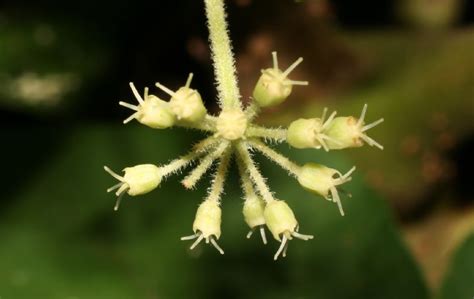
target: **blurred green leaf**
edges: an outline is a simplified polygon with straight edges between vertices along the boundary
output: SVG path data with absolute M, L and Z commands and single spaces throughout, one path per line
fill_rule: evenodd
M 441 288 L 439 298 L 442 299 L 450 299 L 473 298 L 474 294 L 474 251 L 474 236 L 473 234 L 463 243 L 455 254 L 450 268 L 445 279 L 444 284 Z

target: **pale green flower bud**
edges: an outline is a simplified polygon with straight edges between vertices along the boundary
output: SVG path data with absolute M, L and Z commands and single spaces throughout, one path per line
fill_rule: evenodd
M 313 118 L 311 119 L 299 119 L 292 122 L 288 128 L 287 135 L 287 142 L 292 146 L 296 148 L 302 149 L 307 148 L 315 148 L 319 149 L 321 147 L 321 143 L 318 139 L 317 136 L 322 126 L 321 120 L 318 118 Z
M 222 137 L 228 140 L 234 140 L 238 139 L 243 138 L 247 127 L 247 119 L 244 113 L 239 109 L 230 109 L 222 111 L 217 119 L 216 124 L 217 133 L 216 134 L 217 137 Z
M 345 174 L 343 175 L 337 170 L 315 163 L 309 163 L 302 166 L 298 177 L 298 181 L 305 189 L 318 194 L 329 200 L 333 201 L 338 205 L 341 215 L 345 216 L 344 213 L 338 192 L 336 186 L 340 185 L 351 180 L 350 176 L 356 168 L 354 167 Z
M 254 229 L 258 228 L 260 232 L 262 240 L 265 245 L 267 242 L 264 228 L 265 222 L 264 214 L 265 204 L 263 200 L 257 197 L 252 198 L 246 198 L 243 208 L 243 213 L 245 221 L 251 229 L 247 235 L 247 238 L 250 238 L 253 233 Z
M 117 210 L 119 206 L 122 195 L 126 193 L 133 196 L 144 194 L 149 192 L 156 188 L 160 183 L 162 179 L 161 169 L 156 166 L 151 164 L 143 164 L 123 169 L 125 175 L 121 176 L 114 172 L 105 165 L 104 168 L 110 175 L 120 181 L 119 183 L 107 190 L 107 193 L 117 189 L 116 194 L 118 198 L 114 209 Z
M 245 221 L 251 229 L 255 228 L 256 226 L 263 225 L 265 224 L 264 211 L 265 207 L 265 203 L 260 199 L 256 197 L 254 198 L 245 200 L 243 208 L 243 213 Z
M 170 127 L 174 125 L 175 121 L 175 117 L 170 108 L 168 103 L 164 101 L 151 94 L 142 106 L 142 110 L 138 114 L 136 118 L 139 122 L 152 128 L 162 129 Z
M 286 202 L 281 200 L 275 200 L 266 204 L 264 212 L 264 217 L 268 228 L 276 240 L 281 241 L 281 238 L 284 234 L 287 238 L 291 237 L 291 233 L 297 229 L 298 223 L 293 212 Z
M 306 85 L 309 83 L 305 81 L 296 81 L 290 80 L 287 76 L 304 60 L 300 58 L 291 65 L 287 70 L 283 71 L 279 69 L 278 64 L 277 56 L 276 52 L 273 52 L 273 68 L 262 70 L 262 74 L 259 79 L 253 91 L 253 97 L 260 107 L 265 107 L 277 105 L 284 101 L 290 95 L 293 85 Z
M 327 120 L 325 120 L 327 109 L 326 107 L 321 118 L 303 119 L 299 119 L 291 123 L 287 131 L 287 141 L 291 146 L 302 149 L 305 148 L 314 148 L 318 149 L 322 147 L 328 152 L 326 141 L 330 139 L 324 132 L 324 131 L 332 121 L 337 113 L 333 112 Z
M 145 88 L 144 97 L 142 98 L 136 89 L 132 82 L 130 86 L 139 104 L 138 106 L 133 105 L 125 102 L 119 102 L 120 105 L 128 108 L 136 112 L 126 119 L 123 123 L 125 124 L 135 119 L 141 123 L 152 128 L 161 129 L 167 128 L 173 126 L 175 122 L 175 117 L 170 108 L 168 103 L 164 101 L 153 95 L 148 95 L 148 88 Z
M 217 201 L 206 200 L 198 207 L 193 225 L 194 234 L 189 236 L 182 237 L 181 240 L 189 240 L 196 239 L 189 249 L 193 250 L 203 239 L 208 243 L 210 242 L 222 255 L 224 252 L 219 246 L 216 241 L 216 240 L 220 238 L 221 232 L 221 209 Z
M 124 179 L 125 183 L 128 185 L 128 189 L 127 193 L 132 196 L 139 195 L 147 193 L 151 191 L 157 187 L 161 181 L 162 177 L 160 173 L 160 169 L 156 166 L 152 164 L 143 164 L 132 167 L 128 167 L 124 169 L 125 174 Z
M 170 105 L 171 110 L 176 116 L 178 120 L 194 123 L 201 121 L 207 113 L 207 111 L 204 105 L 201 97 L 198 91 L 190 88 L 190 86 L 193 76 L 192 72 L 187 79 L 186 85 L 180 88 L 175 92 L 169 89 L 160 83 L 156 83 L 156 86 L 171 96 Z
M 383 118 L 364 126 L 364 119 L 368 105 L 364 105 L 361 115 L 358 120 L 352 116 L 348 117 L 337 117 L 330 123 L 324 133 L 330 138 L 327 141 L 327 145 L 329 149 L 342 149 L 362 146 L 364 141 L 371 146 L 375 146 L 383 150 L 383 146 L 378 143 L 367 135 L 365 132 L 383 122 Z
M 308 240 L 314 237 L 311 235 L 305 235 L 298 233 L 298 223 L 291 208 L 284 201 L 278 200 L 273 200 L 275 201 L 268 202 L 264 211 L 264 217 L 268 228 L 275 239 L 281 242 L 280 246 L 273 259 L 276 260 L 281 252 L 284 258 L 285 257 L 288 244 L 287 242 L 293 239 L 293 237 L 304 240 Z
M 221 209 L 218 203 L 214 201 L 205 201 L 198 207 L 193 225 L 193 230 L 195 233 L 200 232 L 205 238 L 209 238 L 210 236 L 214 236 L 219 240 L 221 233 Z

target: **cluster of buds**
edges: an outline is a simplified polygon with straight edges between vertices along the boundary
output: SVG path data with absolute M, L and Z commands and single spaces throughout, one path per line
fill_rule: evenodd
M 197 91 L 190 88 L 191 83 L 193 76 L 190 72 L 186 84 L 175 92 L 159 83 L 155 85 L 171 97 L 168 103 L 155 95 L 149 95 L 149 88 L 145 88 L 143 98 L 132 83 L 129 83 L 135 97 L 138 102 L 138 106 L 125 102 L 119 102 L 120 105 L 135 111 L 131 116 L 124 120 L 124 125 L 134 119 L 142 124 L 155 129 L 163 129 L 171 127 L 178 123 L 198 123 L 203 120 L 207 113 L 205 106 L 200 95 Z
M 164 179 L 189 167 L 194 166 L 181 182 L 186 189 L 193 189 L 201 178 L 217 163 L 211 185 L 205 198 L 197 210 L 192 227 L 193 234 L 180 240 L 193 240 L 190 250 L 194 248 L 204 240 L 223 254 L 224 252 L 217 242 L 221 236 L 221 201 L 226 177 L 233 157 L 238 167 L 243 193 L 243 218 L 250 229 L 247 239 L 257 230 L 264 244 L 267 244 L 266 229 L 268 229 L 275 240 L 280 243 L 274 257 L 286 256 L 289 241 L 294 239 L 309 240 L 314 236 L 298 233 L 299 225 L 293 212 L 286 202 L 275 198 L 252 155 L 253 152 L 259 152 L 288 172 L 304 188 L 338 205 L 340 213 L 344 215 L 338 187 L 350 180 L 355 167 L 343 174 L 337 170 L 320 164 L 310 163 L 301 166 L 271 148 L 268 144 L 286 142 L 297 149 L 308 148 L 323 149 L 327 151 L 356 147 L 360 147 L 365 143 L 382 149 L 381 145 L 367 135 L 367 131 L 383 121 L 383 119 L 365 125 L 366 104 L 360 116 L 337 117 L 334 111 L 326 120 L 327 108 L 321 118 L 301 119 L 292 122 L 287 129 L 262 127 L 254 123 L 254 119 L 262 108 L 278 105 L 289 97 L 294 85 L 308 85 L 306 81 L 291 80 L 287 77 L 304 59 L 299 58 L 285 70 L 280 70 L 276 51 L 272 53 L 273 66 L 263 71 L 254 89 L 252 101 L 245 109 L 240 101 L 233 60 L 225 24 L 225 14 L 222 0 L 205 0 L 211 35 L 211 44 L 217 79 L 221 112 L 216 116 L 208 114 L 198 90 L 191 89 L 192 73 L 188 78 L 185 85 L 174 91 L 159 83 L 155 85 L 170 97 L 169 102 L 149 93 L 149 89 L 145 87 L 143 97 L 131 82 L 130 86 L 139 105 L 122 102 L 118 103 L 135 112 L 123 122 L 126 124 L 135 118 L 139 123 L 154 129 L 163 129 L 175 126 L 197 129 L 209 133 L 208 137 L 199 142 L 186 154 L 163 165 L 144 164 L 125 168 L 122 176 L 105 167 L 106 171 L 119 181 L 108 192 L 116 191 L 117 199 L 115 206 L 116 211 L 124 194 L 135 196 L 147 193 L 158 187 Z

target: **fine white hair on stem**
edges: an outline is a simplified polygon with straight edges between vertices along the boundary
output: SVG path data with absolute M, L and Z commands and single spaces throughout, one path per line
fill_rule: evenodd
M 239 142 L 236 146 L 237 146 L 237 151 L 239 155 L 239 159 L 241 160 L 244 165 L 244 167 L 249 174 L 250 177 L 264 201 L 268 203 L 275 200 L 267 184 L 265 178 L 261 174 L 251 156 L 247 144 L 243 142 Z
M 209 151 L 214 148 L 214 147 L 219 141 L 213 137 L 207 137 L 199 142 L 193 146 L 193 150 L 187 154 L 179 158 L 175 159 L 171 161 L 167 164 L 160 167 L 161 173 L 164 178 L 174 173 L 178 172 L 185 167 L 193 162 L 193 161 Z
M 221 195 L 224 190 L 224 185 L 229 166 L 232 153 L 230 150 L 230 146 L 227 146 L 223 152 L 220 158 L 218 167 L 214 175 L 206 200 L 220 202 Z
M 300 166 L 299 166 L 284 156 L 274 150 L 260 141 L 253 139 L 247 141 L 250 147 L 255 149 L 259 151 L 263 154 L 270 160 L 274 162 L 278 165 L 284 169 L 289 172 L 289 174 L 296 177 L 300 171 Z
M 246 133 L 247 137 L 259 137 L 279 143 L 284 142 L 287 138 L 287 129 L 277 128 L 267 128 L 259 126 L 253 125 L 248 127 Z
M 219 104 L 222 109 L 234 108 L 241 109 L 240 94 L 237 84 L 238 80 L 236 74 L 235 63 L 230 39 L 228 33 L 224 4 L 224 0 L 205 0 L 205 6 L 210 36 L 212 57 L 219 96 Z
M 191 171 L 182 181 L 182 184 L 188 189 L 193 188 L 211 166 L 216 159 L 218 159 L 229 146 L 229 142 L 222 142 L 214 151 L 210 153 L 200 160 L 198 166 Z

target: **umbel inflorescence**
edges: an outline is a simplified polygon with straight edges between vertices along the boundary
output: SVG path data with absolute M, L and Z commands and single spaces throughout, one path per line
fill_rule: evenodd
M 264 70 L 255 86 L 250 104 L 244 108 L 240 100 L 233 55 L 227 29 L 223 0 L 205 0 L 205 5 L 218 92 L 218 100 L 221 110 L 218 116 L 209 115 L 198 91 L 190 87 L 194 74 L 190 74 L 184 86 L 175 91 L 157 82 L 156 86 L 171 98 L 168 102 L 151 94 L 146 87 L 142 96 L 131 82 L 130 86 L 136 99 L 135 103 L 118 102 L 133 112 L 123 123 L 135 120 L 144 125 L 156 129 L 163 129 L 176 126 L 201 130 L 209 133 L 208 137 L 194 145 L 187 154 L 164 165 L 143 164 L 125 168 L 122 176 L 105 167 L 103 168 L 120 182 L 106 190 L 117 194 L 116 211 L 124 194 L 135 196 L 147 193 L 158 187 L 164 179 L 192 165 L 193 169 L 181 181 L 186 189 L 192 189 L 217 160 L 217 166 L 206 197 L 197 210 L 192 228 L 193 234 L 180 240 L 193 240 L 191 250 L 203 241 L 212 244 L 220 253 L 224 253 L 217 242 L 221 235 L 221 198 L 227 173 L 232 159 L 235 159 L 239 171 L 244 198 L 243 211 L 244 220 L 250 228 L 248 239 L 255 230 L 260 233 L 263 243 L 267 243 L 265 226 L 280 244 L 274 258 L 285 256 L 289 241 L 294 239 L 309 240 L 314 236 L 298 233 L 299 225 L 293 212 L 285 201 L 275 198 L 252 156 L 252 152 L 258 151 L 284 169 L 299 182 L 302 187 L 336 204 L 341 214 L 344 214 L 337 187 L 350 180 L 355 167 L 344 173 L 317 163 L 309 163 L 301 166 L 293 162 L 270 147 L 267 142 L 286 142 L 294 148 L 314 148 L 329 151 L 361 146 L 365 143 L 382 149 L 381 145 L 368 136 L 366 132 L 383 121 L 383 118 L 369 124 L 365 124 L 366 104 L 359 117 L 336 117 L 336 111 L 327 116 L 326 108 L 320 118 L 299 119 L 291 123 L 287 129 L 262 127 L 253 122 L 260 109 L 280 104 L 287 99 L 296 85 L 307 85 L 309 82 L 290 80 L 289 75 L 304 60 L 300 58 L 284 70 L 280 68 L 276 51 L 272 53 L 273 66 Z

